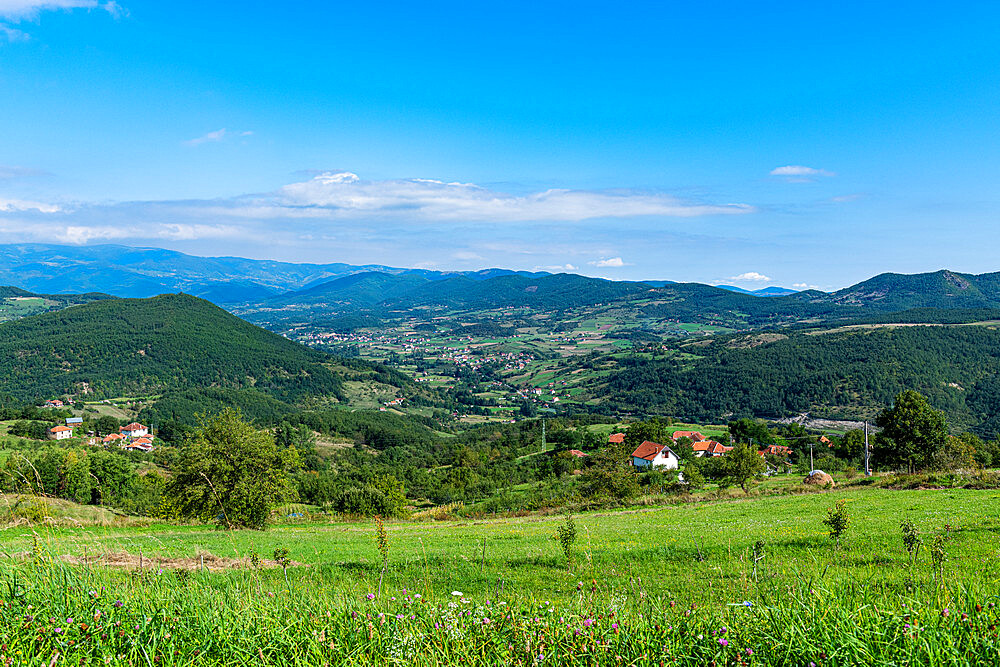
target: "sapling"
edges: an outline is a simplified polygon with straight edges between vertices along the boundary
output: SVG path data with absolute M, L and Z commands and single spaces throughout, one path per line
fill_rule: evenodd
M 576 531 L 575 524 L 571 515 L 567 515 L 565 521 L 557 527 L 555 536 L 560 545 L 566 559 L 567 566 L 567 570 L 571 570 L 572 560 L 572 548 L 577 536 Z
M 376 515 L 374 519 L 376 527 L 376 545 L 382 559 L 382 566 L 379 579 L 377 596 L 380 597 L 383 579 L 388 567 L 389 551 L 389 543 L 387 533 L 381 516 Z
M 752 547 L 753 569 L 753 575 L 754 581 L 757 581 L 757 564 L 766 557 L 765 548 L 766 544 L 764 540 L 757 540 Z
M 920 549 L 922 545 L 922 541 L 919 536 L 919 532 L 915 525 L 909 520 L 904 520 L 901 524 L 902 538 L 904 546 L 908 554 L 910 564 L 911 568 L 915 562 Z
M 847 531 L 850 523 L 850 516 L 847 510 L 847 501 L 841 498 L 833 507 L 829 508 L 827 516 L 822 522 L 828 527 L 830 537 L 835 540 L 838 547 L 841 536 Z
M 286 587 L 290 590 L 290 586 L 287 575 L 287 568 L 290 563 L 289 552 L 286 548 L 279 548 L 274 550 L 273 555 L 273 559 L 278 565 L 282 567 L 283 572 L 286 583 Z

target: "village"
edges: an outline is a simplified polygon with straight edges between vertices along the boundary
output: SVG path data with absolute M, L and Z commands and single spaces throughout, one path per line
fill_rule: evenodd
M 682 460 L 670 446 L 647 440 L 641 443 L 632 453 L 630 463 L 635 469 L 651 468 L 662 468 L 666 470 L 677 470 Z M 695 458 L 707 458 L 722 457 L 735 448 L 708 438 L 698 431 L 678 430 L 671 434 L 671 443 L 689 442 Z M 760 456 L 766 458 L 770 456 L 786 459 L 792 454 L 790 446 L 770 444 L 757 451 Z M 608 443 L 612 445 L 625 443 L 625 433 L 619 432 L 609 435 Z M 831 442 L 824 436 L 820 436 L 819 443 L 829 446 Z
M 109 433 L 101 437 L 95 432 L 91 431 L 82 435 L 76 433 L 76 429 L 82 428 L 83 422 L 83 417 L 66 417 L 64 425 L 57 425 L 48 429 L 48 437 L 53 440 L 67 440 L 74 437 L 86 437 L 88 445 L 117 446 L 121 449 L 128 451 L 150 452 L 155 449 L 154 441 L 155 437 L 148 427 L 138 422 L 133 422 L 120 427 L 118 432 Z M 62 408 L 66 407 L 64 402 L 59 399 L 53 399 L 45 402 L 42 407 L 51 408 Z

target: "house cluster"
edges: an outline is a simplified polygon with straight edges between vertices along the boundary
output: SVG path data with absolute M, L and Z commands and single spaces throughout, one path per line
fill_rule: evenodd
M 109 434 L 103 438 L 102 442 L 105 446 L 116 445 L 125 450 L 148 452 L 154 449 L 153 441 L 154 436 L 149 433 L 149 429 L 136 421 L 120 428 L 119 433 L 113 433 Z
M 637 468 L 654 467 L 662 467 L 668 469 L 677 469 L 679 465 L 679 458 L 670 446 L 650 441 L 644 441 L 633 452 L 631 456 L 631 465 Z M 714 440 L 709 439 L 699 432 L 678 430 L 671 433 L 671 442 L 675 443 L 682 438 L 688 438 L 692 443 L 692 447 L 695 457 L 719 457 L 725 455 L 734 448 Z M 772 455 L 786 457 L 791 453 L 790 447 L 779 445 L 768 445 L 764 449 L 757 451 L 762 457 Z M 609 444 L 623 444 L 625 433 L 614 433 L 609 436 Z
M 153 441 L 154 437 L 147 427 L 137 422 L 134 422 L 120 428 L 118 433 L 112 433 L 104 437 L 101 441 L 104 446 L 116 445 L 125 450 L 148 452 L 154 449 Z M 49 429 L 49 438 L 57 440 L 65 440 L 74 436 L 73 427 L 82 425 L 82 418 L 76 417 L 66 418 L 66 425 L 58 425 Z M 89 444 L 97 444 L 97 440 L 92 437 Z

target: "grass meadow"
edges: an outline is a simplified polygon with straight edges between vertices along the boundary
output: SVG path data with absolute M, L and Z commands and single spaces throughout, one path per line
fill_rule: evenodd
M 555 535 L 565 516 L 536 516 L 468 522 L 387 522 L 388 560 L 384 569 L 372 521 L 281 523 L 262 533 L 177 525 L 10 526 L 0 532 L 0 664 L 257 665 L 428 664 L 857 665 L 994 665 L 1000 663 L 996 624 L 1000 574 L 1000 494 L 995 490 L 896 490 L 857 488 L 848 490 L 574 515 L 575 536 L 569 566 Z M 852 520 L 838 547 L 821 521 L 838 499 L 846 499 Z M 917 527 L 922 545 L 912 557 L 904 547 L 899 524 L 906 519 Z M 275 564 L 275 550 L 287 550 L 288 568 Z

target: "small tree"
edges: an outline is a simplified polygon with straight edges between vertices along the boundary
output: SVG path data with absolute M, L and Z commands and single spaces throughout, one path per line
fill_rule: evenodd
M 884 410 L 876 420 L 877 425 L 882 428 L 875 451 L 876 459 L 881 463 L 891 466 L 904 467 L 911 472 L 931 466 L 936 453 L 942 448 L 948 437 L 947 424 L 943 413 L 932 408 L 925 397 L 914 391 L 905 391 L 897 396 L 892 408 Z
M 910 520 L 904 520 L 901 524 L 902 540 L 908 555 L 911 568 L 915 561 L 922 543 L 917 527 Z
M 108 435 L 112 433 L 118 433 L 121 422 L 116 418 L 110 415 L 103 415 L 96 420 L 94 424 L 95 429 L 98 435 Z
M 570 570 L 572 562 L 572 550 L 577 536 L 575 524 L 571 515 L 567 515 L 563 523 L 556 528 L 556 539 L 559 543 L 565 557 L 567 565 L 567 570 Z
M 376 545 L 382 560 L 382 566 L 379 579 L 378 588 L 378 597 L 380 597 L 383 579 L 388 567 L 389 559 L 389 542 L 386 530 L 381 516 L 376 515 L 374 519 L 376 530 Z
M 217 416 L 206 421 L 187 447 L 182 451 L 176 471 L 167 491 L 183 515 L 206 520 L 214 518 L 225 527 L 263 529 L 269 520 L 272 507 L 276 504 L 296 497 L 286 471 L 298 464 L 295 450 L 277 450 L 272 432 L 259 431 L 243 420 L 239 412 L 228 408 Z
M 735 448 L 724 456 L 724 471 L 733 484 L 739 484 L 745 494 L 749 482 L 766 470 L 766 462 L 753 447 L 744 443 L 736 444 Z
M 938 577 L 939 581 L 943 581 L 944 573 L 944 563 L 948 560 L 948 555 L 944 548 L 945 540 L 944 536 L 938 534 L 934 539 L 930 548 L 931 552 L 932 563 L 936 577 Z
M 828 509 L 827 517 L 822 522 L 828 527 L 830 537 L 836 541 L 836 545 L 839 547 L 840 538 L 848 529 L 850 522 L 850 516 L 847 507 L 847 500 L 841 499 L 832 507 Z

